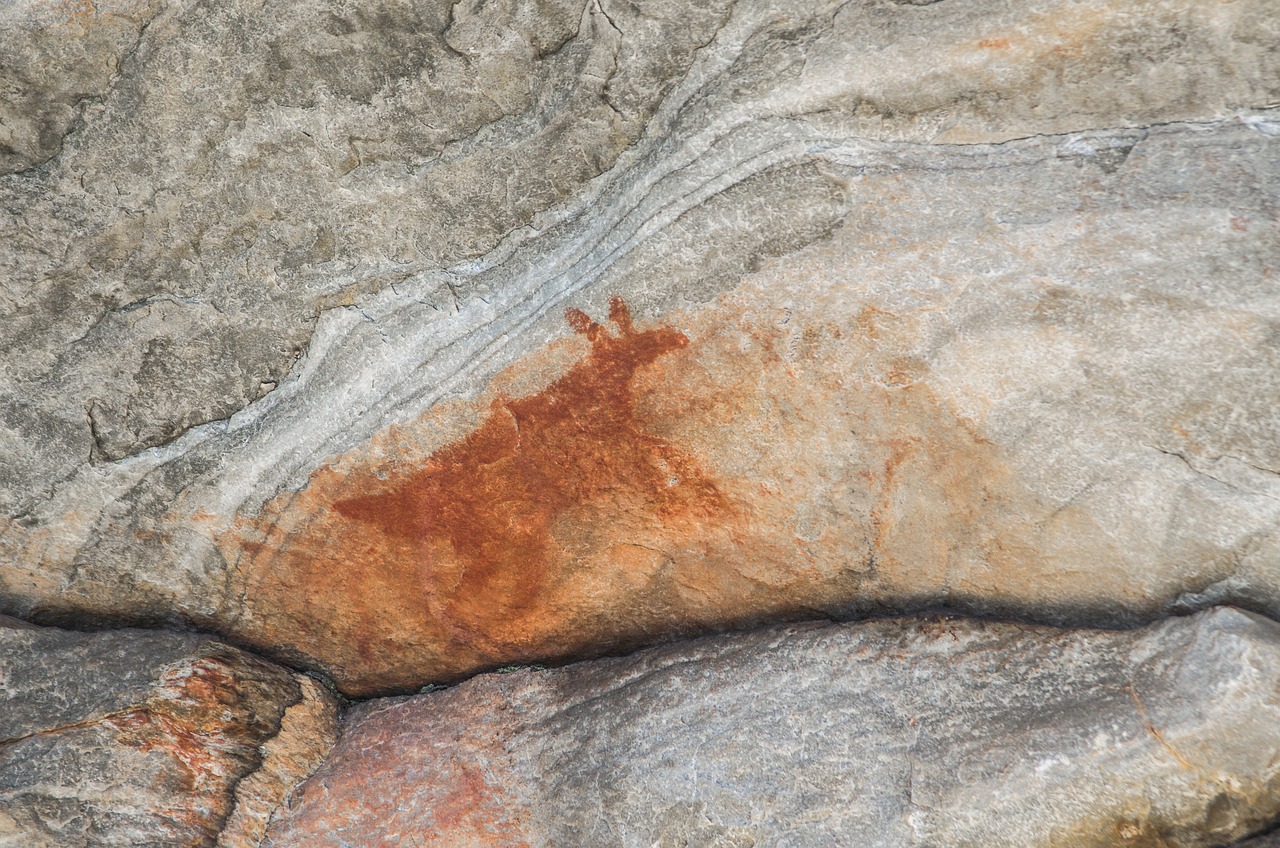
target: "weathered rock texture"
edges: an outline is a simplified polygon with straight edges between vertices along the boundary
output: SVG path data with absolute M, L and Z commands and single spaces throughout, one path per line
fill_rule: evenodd
M 0 617 L 0 846 L 7 848 L 51 848 L 167 846 L 257 846 L 270 814 L 326 754 L 336 732 L 336 705 L 330 695 L 311 680 L 204 637 L 128 630 L 91 634 L 32 627 Z
M 1280 615 L 1280 240 L 1277 236 L 1280 34 L 1271 0 L 1047 0 L 1043 2 L 655 2 L 323 3 L 179 2 L 5 7 L 0 208 L 0 610 L 43 622 L 192 623 L 332 675 L 349 694 L 401 691 L 508 662 L 599 654 L 674 635 L 773 620 L 944 605 L 1050 621 L 1126 623 L 1227 601 Z
M 1070 631 L 959 619 L 933 621 L 885 620 L 852 625 L 802 625 L 713 639 L 555 670 L 478 677 L 445 692 L 364 704 L 351 712 L 335 752 L 273 823 L 267 846 L 750 846 L 1072 846 L 1212 846 L 1238 838 L 1280 813 L 1280 626 L 1261 617 L 1222 608 L 1135 631 Z

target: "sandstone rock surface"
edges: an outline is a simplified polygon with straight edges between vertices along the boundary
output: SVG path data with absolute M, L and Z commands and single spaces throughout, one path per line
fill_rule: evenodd
M 232 1 L 101 6 L 97 16 L 28 2 L 5 7 L 0 221 L 0 611 L 47 623 L 197 625 L 332 677 L 351 695 L 407 690 L 505 663 L 603 654 L 671 636 L 787 619 L 942 606 L 1056 622 L 1132 623 L 1223 602 L 1280 615 L 1280 301 L 1276 195 L 1280 158 L 1280 36 L 1270 0 L 1055 0 L 1040 2 L 550 2 L 310 4 Z
M 1207 846 L 1226 844 L 1278 822 L 1277 626 L 1228 603 L 1280 620 L 1280 22 L 1273 0 L 317 0 L 5 0 L 0 3 L 0 846 L 645 845 Z M 338 738 L 338 703 L 319 671 L 349 696 L 399 695 L 514 663 L 562 663 L 705 633 L 939 607 L 1029 622 L 929 619 L 782 626 L 546 672 L 483 677 L 446 691 L 356 706 L 335 754 L 295 798 Z M 1197 612 L 1136 631 L 1052 630 L 1038 624 L 1126 626 Z
M 94 634 L 39 628 L 0 618 L 0 846 L 7 848 L 51 848 L 177 846 L 238 848 L 258 845 L 270 814 L 326 754 L 336 732 L 336 702 L 313 681 L 203 636 L 124 630 Z
M 1280 627 L 1266 619 L 1227 607 L 1131 631 L 1064 630 L 972 620 L 882 620 L 850 625 L 801 625 L 704 640 L 556 670 L 480 676 L 444 692 L 361 704 L 348 716 L 338 747 L 271 827 L 268 846 L 740 846 L 1073 846 L 1214 846 L 1245 835 L 1280 813 Z

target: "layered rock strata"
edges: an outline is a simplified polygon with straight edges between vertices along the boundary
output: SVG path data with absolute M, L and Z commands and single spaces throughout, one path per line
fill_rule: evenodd
M 1134 631 L 1063 630 L 962 619 L 872 621 L 854 625 L 801 625 L 704 640 L 556 670 L 481 676 L 444 692 L 364 703 L 348 714 L 338 747 L 271 826 L 267 846 L 564 846 L 768 845 L 949 846 L 1215 846 L 1245 835 L 1280 814 L 1280 626 L 1252 614 L 1221 608 Z
M 133 848 L 144 846 L 247 848 L 259 845 L 270 814 L 325 756 L 336 734 L 337 702 L 313 680 L 202 636 L 124 630 L 92 634 L 35 627 L 0 618 L 0 846 L 7 848 Z

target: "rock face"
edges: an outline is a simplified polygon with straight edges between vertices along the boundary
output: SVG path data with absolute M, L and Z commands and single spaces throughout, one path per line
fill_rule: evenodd
M 670 637 L 771 621 L 943 606 L 1052 622 L 1129 624 L 1225 601 L 1280 616 L 1280 289 L 1276 205 L 1280 40 L 1270 0 L 1053 0 L 1041 3 L 765 2 L 549 2 L 309 4 L 236 1 L 101 6 L 96 14 L 26 3 L 5 7 L 0 153 L 0 358 L 0 611 L 47 623 L 196 625 L 333 677 L 349 695 L 401 692 L 511 662 L 599 655 Z
M 1260 617 L 1223 608 L 1133 631 L 1071 631 L 958 619 L 934 621 L 884 620 L 853 625 L 803 625 L 713 639 L 549 671 L 483 676 L 441 693 L 364 704 L 351 712 L 335 752 L 273 824 L 265 845 L 284 846 L 836 845 L 883 846 L 1212 846 L 1237 838 L 1279 812 L 1280 627 Z
M 1236 843 L 1236 848 L 1276 848 L 1280 843 L 1280 831 L 1273 831 L 1264 836 L 1259 836 L 1255 839 L 1245 839 L 1244 842 Z
M 473 845 L 1199 845 L 1224 844 L 1280 820 L 1275 769 L 1277 642 L 1280 588 L 1280 19 L 1272 0 L 425 0 L 0 0 L 0 616 L 0 695 L 0 846 Z M 398 697 L 515 663 L 561 664 L 729 630 L 749 634 L 540 674 L 485 678 L 419 699 Z M 328 681 L 352 698 L 395 696 L 354 708 L 337 754 L 294 804 L 293 791 L 335 745 L 339 707 Z M 789 626 L 940 609 L 1025 624 L 917 621 Z M 1040 626 L 1133 627 L 1188 614 L 1139 632 L 1053 631 Z
M 1256 838 L 1243 841 L 1237 844 L 1236 848 L 1277 848 L 1280 844 L 1280 831 L 1274 831 Z
M 326 754 L 336 732 L 336 703 L 316 682 L 204 637 L 128 630 L 91 634 L 39 628 L 0 618 L 0 846 L 7 848 L 79 848 L 83 846 L 214 846 L 257 846 L 269 815 Z

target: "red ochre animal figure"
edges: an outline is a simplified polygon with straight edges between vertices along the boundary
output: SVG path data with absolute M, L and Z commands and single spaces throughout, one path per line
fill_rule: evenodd
M 727 501 L 692 459 L 661 438 L 646 432 L 638 419 L 632 383 L 637 370 L 690 343 L 685 335 L 668 327 L 638 331 L 622 298 L 611 300 L 609 318 L 618 331 L 613 335 L 578 309 L 566 310 L 567 323 L 591 342 L 590 353 L 538 394 L 518 399 L 497 398 L 485 423 L 467 436 L 434 452 L 422 467 L 379 493 L 336 500 L 334 507 L 343 517 L 375 527 L 388 536 L 423 543 L 423 554 L 447 541 L 463 570 L 456 587 L 423 587 L 428 591 L 447 591 L 450 624 L 468 629 L 524 611 L 539 598 L 551 574 L 572 565 L 553 537 L 555 522 L 568 511 L 587 505 L 602 507 L 604 515 L 639 511 L 664 521 L 679 515 L 711 517 L 727 511 Z

